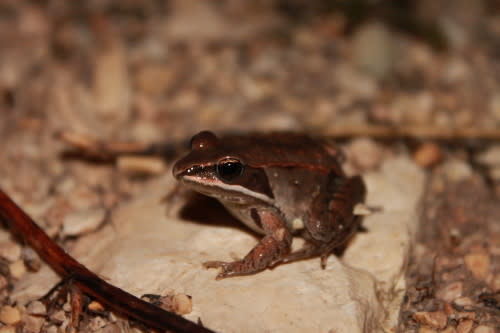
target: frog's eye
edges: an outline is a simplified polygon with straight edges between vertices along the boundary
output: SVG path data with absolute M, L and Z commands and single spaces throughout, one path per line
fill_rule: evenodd
M 243 174 L 244 168 L 244 164 L 237 159 L 233 158 L 226 158 L 220 161 L 219 161 L 216 167 L 217 175 L 220 180 L 227 182 L 231 182 Z
M 201 150 L 213 147 L 215 147 L 217 143 L 217 137 L 212 132 L 208 131 L 203 131 L 192 137 L 190 144 L 192 150 Z

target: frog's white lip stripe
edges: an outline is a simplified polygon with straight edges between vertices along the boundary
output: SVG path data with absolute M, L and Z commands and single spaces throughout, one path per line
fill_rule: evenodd
M 199 185 L 208 186 L 219 188 L 225 190 L 234 192 L 238 192 L 248 196 L 253 197 L 270 204 L 274 204 L 274 199 L 269 197 L 266 195 L 258 192 L 252 191 L 240 185 L 236 185 L 226 184 L 222 182 L 217 182 L 206 179 L 203 182 L 199 181 L 197 177 L 184 175 L 182 178 L 182 181 Z

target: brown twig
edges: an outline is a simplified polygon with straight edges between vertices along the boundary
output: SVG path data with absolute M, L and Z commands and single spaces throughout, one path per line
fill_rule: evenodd
M 393 139 L 408 138 L 425 139 L 448 140 L 468 140 L 472 139 L 485 140 L 500 140 L 500 130 L 496 128 L 483 129 L 479 128 L 451 128 L 420 126 L 399 126 L 395 127 L 384 125 L 366 125 L 346 127 L 336 127 L 327 129 L 324 135 L 332 137 L 355 137 L 364 136 L 382 139 Z
M 170 160 L 178 156 L 181 145 L 180 143 L 167 143 L 149 144 L 133 142 L 104 141 L 96 139 L 86 135 L 72 132 L 64 132 L 57 133 L 57 137 L 78 153 L 84 157 L 91 159 L 106 161 L 114 160 L 118 157 L 125 156 L 155 156 Z
M 345 127 L 331 127 L 322 133 L 325 136 L 335 138 L 370 137 L 378 139 L 392 139 L 411 138 L 415 139 L 452 140 L 500 140 L 500 129 L 496 128 L 473 128 L 475 127 L 450 128 L 427 126 L 398 126 L 363 124 Z M 125 155 L 145 155 L 149 156 L 153 155 L 168 159 L 175 158 L 179 152 L 179 143 L 170 144 L 162 143 L 150 145 L 130 142 L 108 142 L 97 140 L 85 135 L 72 132 L 60 132 L 57 136 L 69 146 L 76 150 L 83 155 L 91 158 L 108 160 Z
M 213 331 L 187 320 L 182 317 L 164 310 L 140 299 L 104 281 L 69 255 L 59 246 L 19 207 L 0 189 L 0 220 L 4 221 L 23 238 L 25 242 L 37 252 L 43 260 L 49 264 L 63 279 L 69 280 L 82 292 L 94 298 L 116 313 L 136 320 L 152 328 L 163 330 L 172 330 L 176 332 L 197 333 L 209 333 Z

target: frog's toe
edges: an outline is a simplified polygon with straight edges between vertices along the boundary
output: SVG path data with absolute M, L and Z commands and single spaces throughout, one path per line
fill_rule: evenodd
M 207 269 L 216 268 L 222 268 L 226 267 L 229 263 L 221 261 L 208 261 L 203 263 L 203 267 Z
M 329 252 L 325 252 L 327 253 L 323 253 L 320 257 L 320 264 L 322 269 L 326 269 L 327 265 L 328 258 L 330 254 Z
M 239 271 L 235 268 L 235 263 L 233 262 L 213 261 L 210 261 L 203 263 L 203 266 L 208 269 L 213 268 L 219 268 L 221 269 L 220 273 L 216 276 L 216 279 L 219 280 L 229 277 L 237 275 Z

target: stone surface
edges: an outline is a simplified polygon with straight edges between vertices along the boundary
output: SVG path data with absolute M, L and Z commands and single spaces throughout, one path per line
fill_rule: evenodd
M 423 324 L 428 325 L 434 328 L 442 329 L 445 328 L 447 321 L 447 317 L 445 313 L 441 311 L 431 312 L 421 311 L 423 312 L 417 312 L 413 314 L 413 318 L 418 322 Z
M 480 279 L 484 279 L 489 271 L 490 259 L 489 255 L 486 253 L 472 253 L 464 256 L 464 261 L 467 267 L 471 272 L 475 278 Z
M 367 205 L 383 206 L 383 211 L 366 217 L 363 223 L 369 232 L 357 234 L 348 247 L 342 258 L 330 256 L 326 270 L 321 270 L 319 258 L 280 266 L 255 275 L 215 281 L 217 271 L 202 269 L 202 262 L 209 260 L 228 260 L 245 255 L 258 241 L 245 229 L 183 220 L 172 216 L 173 207 L 166 207 L 162 199 L 175 185 L 169 174 L 161 179 L 141 196 L 121 207 L 114 215 L 112 225 L 105 226 L 99 232 L 83 237 L 71 252 L 87 266 L 114 284 L 138 296 L 148 293 L 158 294 L 181 293 L 192 296 L 193 311 L 184 317 L 194 321 L 200 318 L 207 327 L 222 332 L 251 332 L 274 331 L 299 332 L 309 331 L 322 332 L 374 332 L 395 326 L 404 287 L 404 270 L 411 239 L 415 229 L 418 214 L 417 207 L 424 183 L 424 173 L 407 158 L 387 159 L 377 171 L 365 175 L 368 191 Z M 13 297 L 26 299 L 30 284 L 27 277 L 24 282 L 25 290 L 15 290 Z M 39 273 L 29 275 L 36 277 Z
M 17 324 L 21 319 L 21 315 L 20 311 L 16 307 L 8 306 L 3 306 L 0 310 L 0 321 L 5 324 L 9 325 L 10 324 Z
M 92 209 L 84 210 L 73 212 L 67 215 L 64 219 L 62 233 L 65 236 L 75 236 L 93 231 L 102 223 L 105 217 L 106 213 L 105 209 L 101 208 Z

